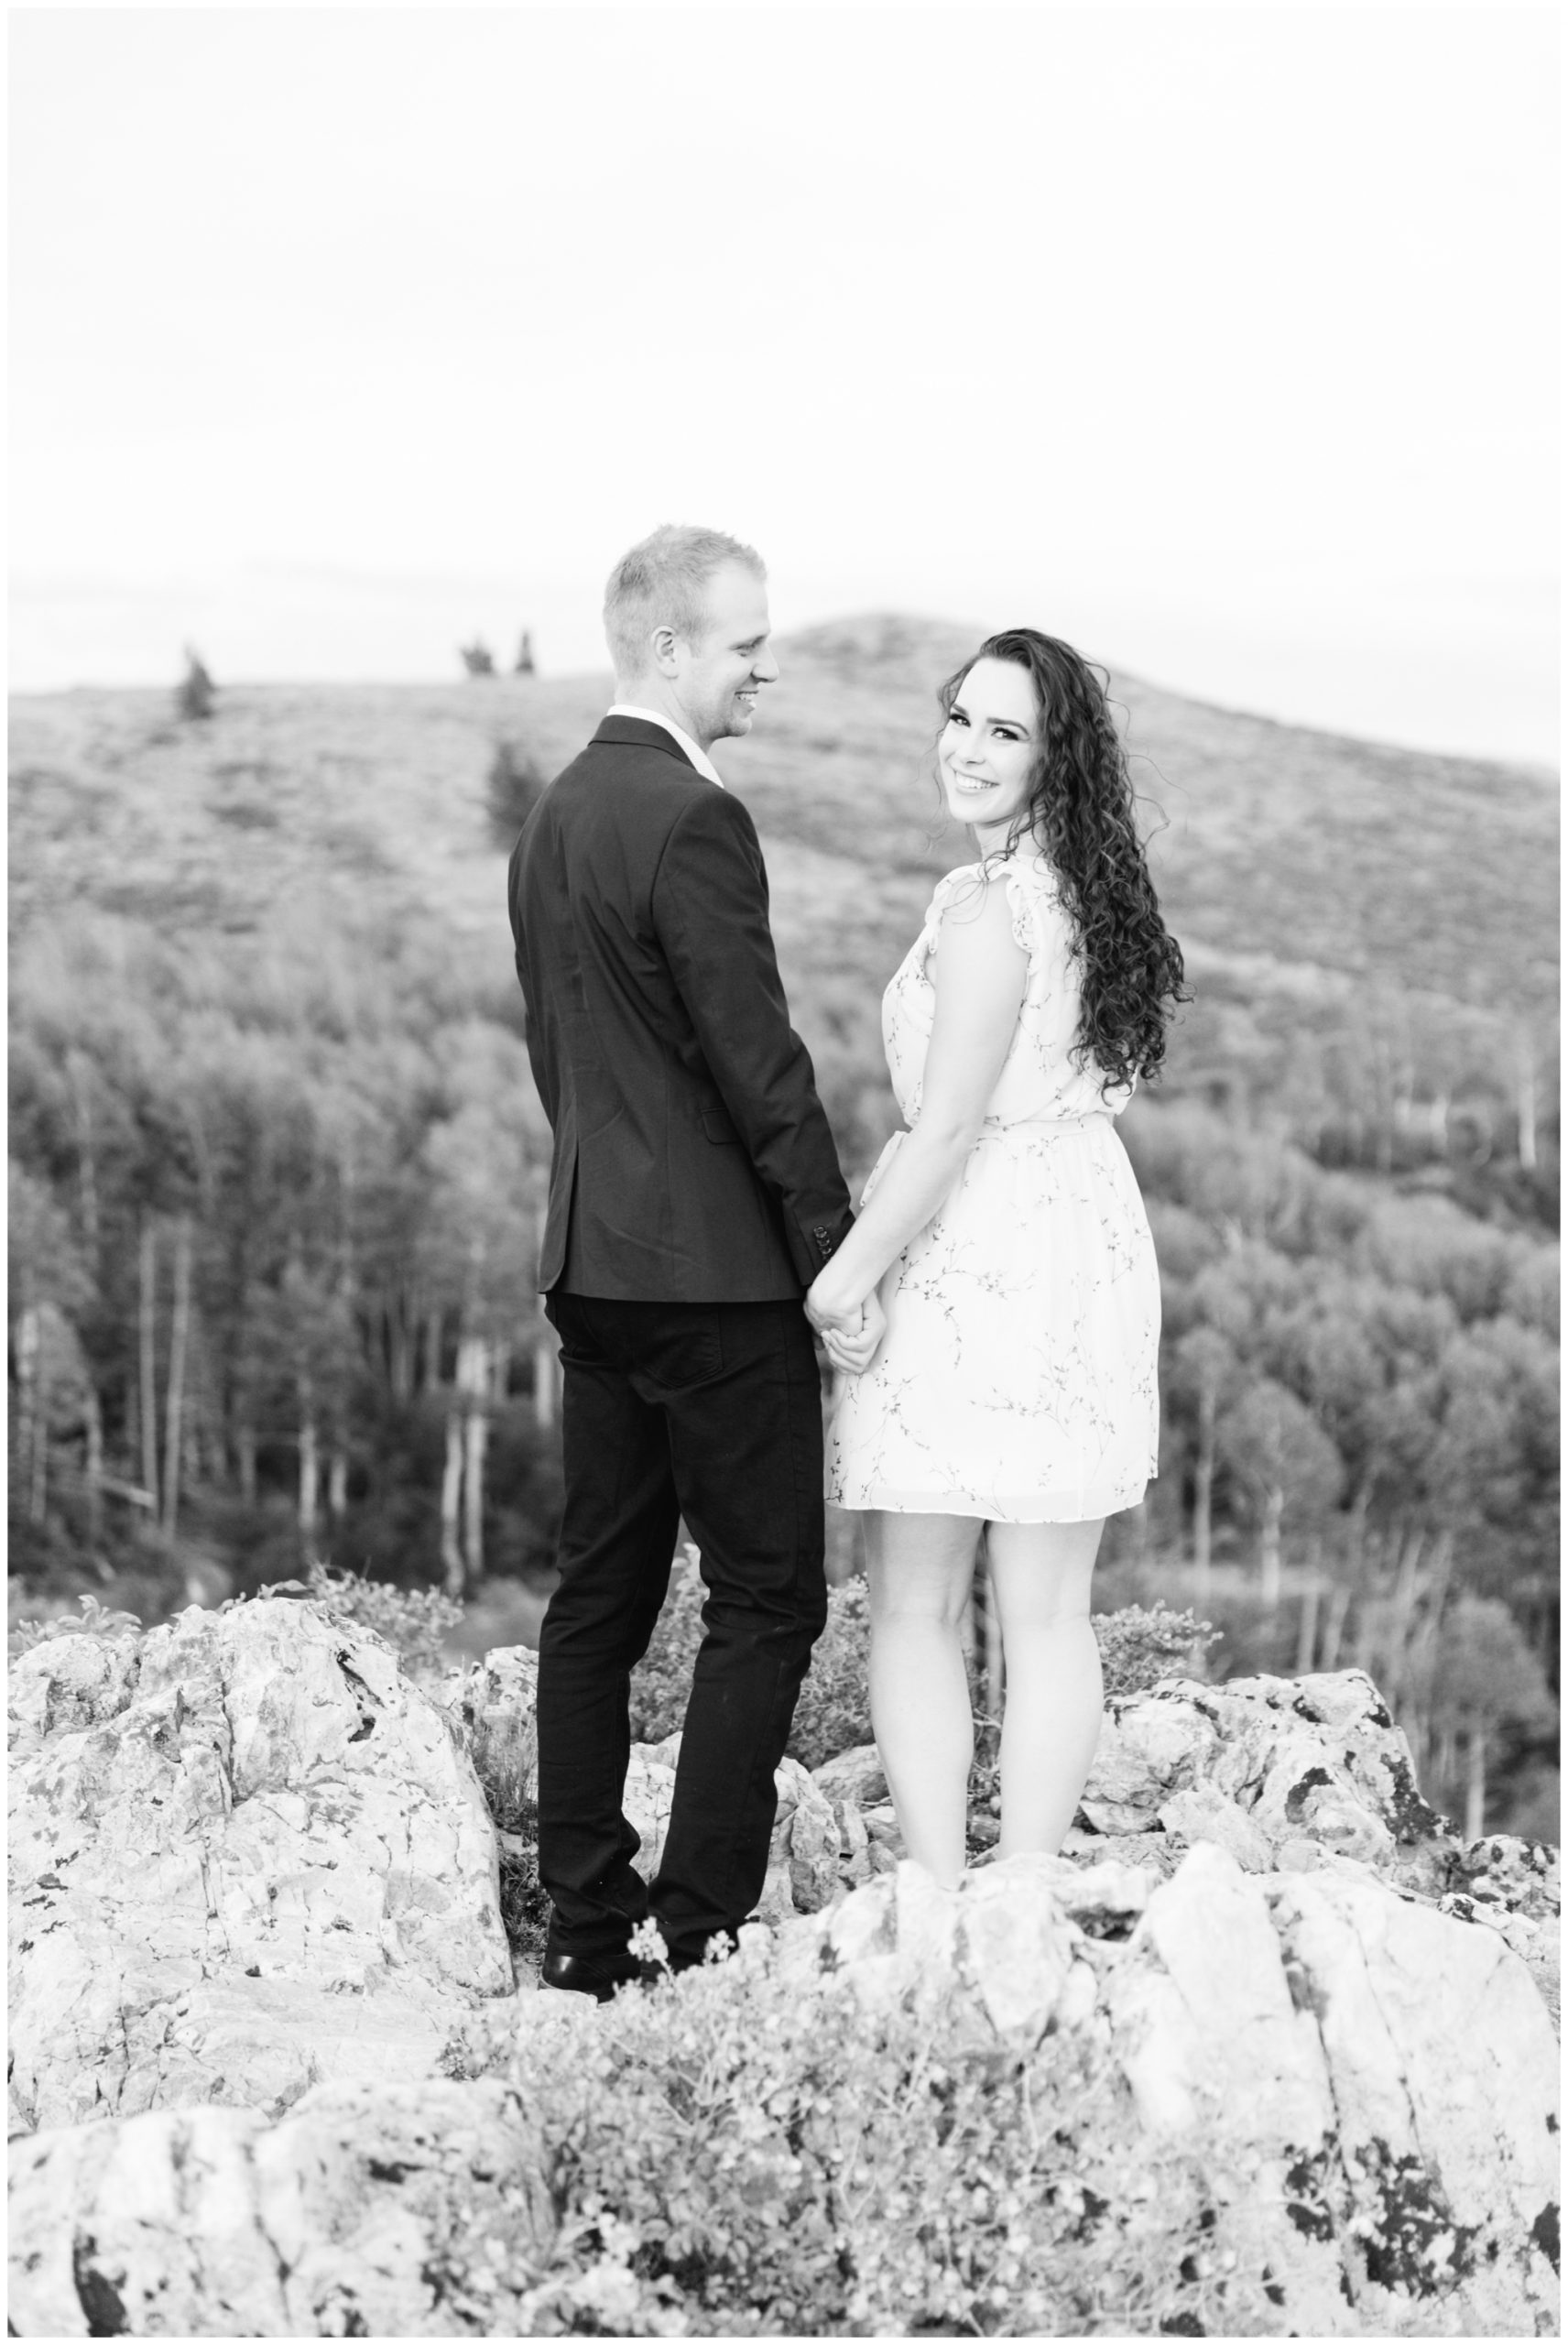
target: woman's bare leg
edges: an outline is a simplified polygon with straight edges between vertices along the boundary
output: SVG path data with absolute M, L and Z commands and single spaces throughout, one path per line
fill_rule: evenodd
M 972 1710 L 960 1633 L 982 1523 L 975 1518 L 880 1512 L 866 1517 L 866 1545 L 871 1609 L 869 1692 L 873 1729 L 909 1855 L 945 1886 L 956 1885 L 965 1866 L 968 1783 L 974 1747 Z
M 1095 1522 L 989 1525 L 987 1536 L 992 1581 L 1001 1621 L 1007 1691 L 1000 1749 L 1002 1816 L 998 1855 L 1060 1851 L 1093 1763 L 1104 1710 L 1101 1664 L 1090 1616 L 1091 1575 L 1104 1524 Z

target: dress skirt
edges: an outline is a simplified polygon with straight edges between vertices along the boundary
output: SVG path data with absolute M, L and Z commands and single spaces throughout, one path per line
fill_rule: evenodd
M 941 1513 L 1016 1522 L 1093 1521 L 1138 1503 L 1158 1467 L 1160 1284 L 1152 1241 L 1137 1181 L 1110 1113 L 985 1125 L 948 1199 L 886 1273 L 878 1288 L 888 1327 L 876 1361 L 861 1378 L 843 1377 L 828 1440 L 826 1497 L 847 1509 Z M 890 1140 L 866 1186 L 867 1199 L 907 1132 Z

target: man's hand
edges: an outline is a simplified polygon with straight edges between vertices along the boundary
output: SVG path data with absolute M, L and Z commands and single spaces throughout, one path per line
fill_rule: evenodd
M 854 1315 L 812 1322 L 819 1326 L 831 1364 L 838 1370 L 852 1375 L 863 1374 L 873 1360 L 886 1331 L 886 1317 L 875 1290 Z

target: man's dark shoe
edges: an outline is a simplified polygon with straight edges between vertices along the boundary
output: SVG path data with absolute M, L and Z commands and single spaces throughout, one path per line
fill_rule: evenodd
M 540 1975 L 540 1987 L 590 1994 L 602 2003 L 610 2001 L 620 1987 L 630 1984 L 651 1984 L 660 1974 L 659 1967 L 628 1955 L 592 1958 L 551 1951 L 545 1956 Z

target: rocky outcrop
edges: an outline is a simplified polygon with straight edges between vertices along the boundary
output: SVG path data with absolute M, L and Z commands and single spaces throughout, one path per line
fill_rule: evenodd
M 1296 1680 L 1259 1677 L 1211 1685 L 1180 1680 L 1111 1705 L 1068 1853 L 1082 1866 L 1110 1853 L 1157 1879 L 1166 1877 L 1193 1846 L 1218 1845 L 1247 1872 L 1333 1872 L 1345 1879 L 1377 1880 L 1464 1921 L 1495 1930 L 1526 1963 L 1555 2022 L 1559 2007 L 1559 1876 L 1554 1852 L 1497 1836 L 1468 1849 L 1419 1794 L 1408 1745 L 1366 1673 L 1353 1670 Z M 778 1814 L 759 1918 L 772 1925 L 818 1911 L 895 1866 L 905 1851 L 877 1749 L 867 1744 L 845 1751 L 811 1774 L 787 1758 L 777 1773 Z M 657 1745 L 633 1746 L 625 1809 L 643 1840 L 637 1868 L 652 1878 L 669 1822 L 681 1738 L 677 1732 Z M 494 1713 L 506 1719 L 532 1686 L 526 1672 Z
M 13 2144 L 13 2324 L 21 2334 L 527 2334 L 554 2224 L 527 2113 L 500 2083 L 452 2078 L 504 2068 L 520 2023 L 572 2063 L 593 2056 L 600 2007 L 570 1995 L 517 2000 L 496 1903 L 495 1840 L 470 1754 L 525 1805 L 537 1777 L 531 1653 L 499 1652 L 425 1697 L 377 1638 L 311 1606 L 274 1599 L 181 1618 L 146 1638 L 58 1637 L 12 1665 L 13 2081 L 27 2137 Z M 1263 2285 L 1295 2334 L 1533 2334 L 1551 2321 L 1556 2247 L 1554 2044 L 1541 1995 L 1557 1936 L 1555 1858 L 1503 1838 L 1464 1848 L 1418 1796 L 1404 1743 L 1364 1675 L 1168 1686 L 1114 1706 L 1067 1855 L 984 1862 L 950 1893 L 906 1862 L 875 1750 L 848 1751 L 814 1774 L 786 1760 L 762 1914 L 775 1928 L 745 1934 L 774 1992 L 852 1992 L 867 2006 L 928 2001 L 960 2056 L 1027 2061 L 1048 2035 L 1071 2035 L 1108 2055 L 1149 2142 L 1217 2143 L 1249 2194 Z M 667 1828 L 681 1738 L 634 1751 L 626 1802 L 651 1874 Z M 1086 2210 L 1107 2202 L 1096 2187 L 1092 2151 L 1083 2177 Z
M 212 2106 L 156 2111 L 125 2121 L 43 2132 L 15 2146 L 12 2162 L 9 2314 L 13 2334 L 27 2336 L 419 2336 L 529 2333 L 521 2305 L 547 2260 L 556 2223 L 533 2132 L 521 2108 L 499 2082 L 421 2082 L 318 2088 L 277 2121 L 255 2111 Z
M 1496 1932 L 1524 1960 L 1555 2024 L 1560 2012 L 1560 1869 L 1555 1850 L 1497 1835 L 1467 1847 L 1419 1794 L 1407 1742 L 1364 1671 L 1353 1670 L 1294 1680 L 1259 1677 L 1211 1685 L 1179 1680 L 1109 1705 L 1090 1780 L 1065 1850 L 1077 1864 L 1095 1864 L 1109 1852 L 1157 1880 L 1167 1876 L 1193 1846 L 1218 1845 L 1249 1873 L 1333 1873 L 1343 1879 L 1379 1881 L 1451 1917 Z M 851 1888 L 904 1853 L 874 1746 L 862 1746 L 817 1772 L 841 1823 L 841 1883 Z M 856 1817 L 869 1838 L 871 1862 L 855 1865 L 849 1855 Z
M 1497 1835 L 1467 1848 L 1419 1794 L 1408 1744 L 1365 1672 L 1351 1670 L 1294 1680 L 1258 1676 L 1209 1686 L 1182 1680 L 1111 1706 L 1080 1813 L 1092 1832 L 1072 1838 L 1068 1848 L 1081 1857 L 1101 1835 L 1131 1860 L 1165 1872 L 1185 1848 L 1218 1844 L 1247 1872 L 1334 1873 L 1343 1879 L 1383 1882 L 1409 1898 L 1497 1932 L 1525 1962 L 1555 2023 L 1559 2013 L 1560 1878 L 1556 1852 Z
M 495 1838 L 474 1772 L 438 1709 L 400 1674 L 395 1654 L 370 1631 L 280 1598 L 211 1613 L 193 1607 L 136 1642 L 82 1636 L 49 1640 L 16 1659 L 11 1673 L 11 2084 L 22 2121 L 40 2127 L 162 2107 L 223 2101 L 278 2114 L 317 2082 L 428 2073 L 477 2001 L 510 1991 L 513 1969 L 498 1909 Z
M 1330 1874 L 1254 1875 L 1215 1843 L 1196 1845 L 1166 1880 L 1116 1859 L 1083 1868 L 1065 1859 L 1014 1858 L 984 1868 L 947 1892 L 909 1863 L 789 1932 L 777 1959 L 780 1985 L 801 1990 L 831 1970 L 871 2006 L 895 2000 L 931 2004 L 962 2045 L 1026 2057 L 1049 2032 L 1086 2030 L 1114 2055 L 1149 2135 L 1176 2140 L 1203 2132 L 1254 2188 L 1258 2261 L 1289 2333 L 1330 2336 L 1399 2333 L 1465 2334 L 1536 2334 L 1554 2319 L 1557 2227 L 1556 2048 L 1550 2022 L 1525 1968 L 1496 1933 L 1473 1929 L 1378 1882 Z
M 1524 1968 L 1502 1941 L 1374 1884 L 1334 1875 L 1253 1876 L 1216 1845 L 1200 1845 L 1164 1880 L 1111 1856 L 1093 1867 L 1045 1857 L 999 1860 L 946 1892 L 909 1863 L 745 1950 L 768 1996 L 853 1993 L 873 2014 L 895 2001 L 929 2012 L 950 2058 L 1028 2065 L 1047 2036 L 1080 2037 L 1108 2063 L 1151 2147 L 1193 2143 L 1217 2186 L 1241 2199 L 1244 2281 L 1266 2290 L 1282 2334 L 1330 2336 L 1546 2334 L 1555 2319 L 1556 2180 L 1553 2040 Z M 426 2080 L 414 2085 L 317 2089 L 278 2121 L 228 2108 L 172 2110 L 33 2135 L 13 2145 L 11 2321 L 18 2334 L 528 2335 L 548 2286 L 554 2220 L 527 2111 L 502 2083 Z M 1087 2224 L 1118 2224 L 1127 2138 L 1120 2123 L 1104 2138 L 1090 2125 L 1073 2152 Z M 559 1996 L 533 2021 L 566 2063 L 592 2062 L 602 2020 L 595 2004 Z

